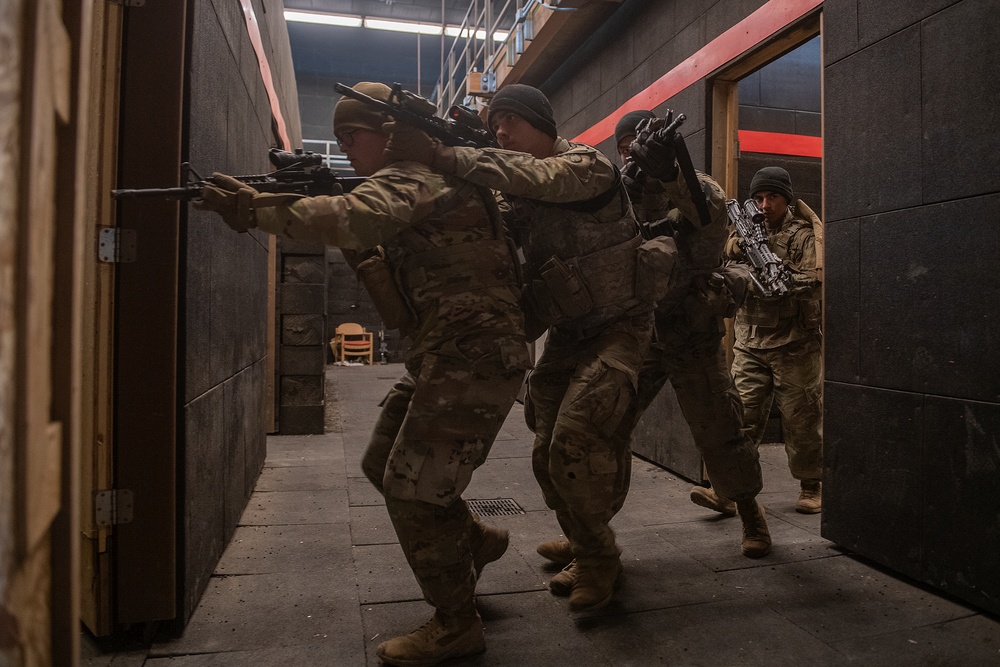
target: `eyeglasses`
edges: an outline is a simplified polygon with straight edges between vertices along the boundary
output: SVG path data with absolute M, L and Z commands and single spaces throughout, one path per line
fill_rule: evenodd
M 354 142 L 354 134 L 363 128 L 356 128 L 341 133 L 337 138 L 337 143 L 340 148 L 343 148 L 352 146 Z

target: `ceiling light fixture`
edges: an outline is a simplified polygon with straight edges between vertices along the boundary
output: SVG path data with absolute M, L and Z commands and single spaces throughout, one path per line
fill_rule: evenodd
M 285 10 L 284 15 L 286 21 L 310 23 L 328 25 L 347 27 L 362 27 L 363 23 L 361 17 L 308 12 Z

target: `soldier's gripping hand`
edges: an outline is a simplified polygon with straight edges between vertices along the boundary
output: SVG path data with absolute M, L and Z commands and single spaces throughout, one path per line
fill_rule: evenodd
M 256 227 L 256 222 L 253 205 L 253 198 L 259 194 L 257 190 L 230 176 L 216 172 L 211 177 L 208 184 L 203 187 L 200 199 L 193 200 L 192 204 L 196 209 L 217 212 L 230 227 L 239 232 L 245 232 L 249 229 Z
M 455 148 L 446 146 L 436 139 L 410 124 L 395 121 L 383 124 L 382 131 L 389 136 L 385 152 L 385 156 L 389 162 L 403 161 L 413 161 L 423 163 L 442 173 L 454 173 L 456 166 Z
M 212 176 L 202 190 L 200 199 L 195 199 L 192 203 L 196 209 L 218 212 L 228 226 L 241 233 L 257 227 L 256 209 L 269 208 L 288 205 L 304 196 L 292 193 L 260 193 L 252 187 L 230 176 L 216 172 Z
M 646 174 L 660 181 L 669 182 L 676 179 L 678 170 L 673 142 L 676 134 L 677 124 L 674 123 L 673 112 L 669 110 L 664 118 L 643 119 L 636 127 L 636 137 L 629 149 L 631 157 Z

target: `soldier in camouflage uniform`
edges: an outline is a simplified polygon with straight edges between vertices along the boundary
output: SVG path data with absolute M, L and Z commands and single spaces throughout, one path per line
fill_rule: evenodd
M 627 490 L 631 469 L 629 409 L 634 398 L 640 368 L 652 335 L 652 299 L 636 288 L 638 247 L 643 242 L 617 170 L 609 159 L 592 147 L 558 138 L 550 104 L 539 90 L 522 84 L 502 88 L 489 103 L 488 124 L 503 149 L 448 148 L 424 136 L 396 145 L 395 135 L 389 147 L 401 157 L 412 158 L 505 194 L 508 227 L 525 256 L 526 300 L 534 316 L 550 326 L 544 350 L 528 380 L 528 396 L 534 411 L 533 469 L 548 506 L 553 509 L 568 541 L 570 565 L 551 580 L 552 593 L 569 596 L 571 610 L 597 609 L 609 603 L 622 570 L 620 551 L 609 523 Z
M 436 609 L 433 618 L 418 630 L 379 644 L 377 655 L 388 664 L 432 665 L 451 657 L 477 653 L 485 649 L 483 626 L 474 602 L 475 584 L 484 565 L 499 558 L 507 548 L 508 533 L 476 522 L 461 496 L 475 469 L 485 461 L 495 437 L 515 399 L 529 364 L 515 268 L 492 193 L 458 178 L 437 174 L 421 163 L 390 163 L 383 150 L 396 123 L 346 96 L 335 105 L 334 132 L 357 174 L 369 178 L 346 195 L 314 198 L 259 194 L 222 175 L 213 178 L 218 186 L 205 188 L 201 207 L 219 211 L 235 229 L 255 227 L 274 234 L 337 246 L 351 253 L 381 248 L 372 261 L 386 261 L 397 287 L 398 306 L 413 313 L 405 327 L 413 341 L 405 373 L 389 393 L 362 462 L 363 471 L 382 494 L 402 548 L 427 601 Z M 355 89 L 383 101 L 391 90 L 383 84 L 361 83 Z
M 723 266 L 723 252 L 729 230 L 724 193 L 716 182 L 703 173 L 697 173 L 707 204 L 709 219 L 703 223 L 683 175 L 678 169 L 670 138 L 652 132 L 671 123 L 672 114 L 657 120 L 649 110 L 627 113 L 616 126 L 615 137 L 633 206 L 648 235 L 666 234 L 675 238 L 680 254 L 669 293 L 658 301 L 655 312 L 655 338 L 639 377 L 638 404 L 633 417 L 636 423 L 668 380 L 674 387 L 679 404 L 715 489 L 728 500 L 716 504 L 703 500 L 715 498 L 710 489 L 699 486 L 692 489 L 692 501 L 730 516 L 739 514 L 743 522 L 742 552 L 749 557 L 761 557 L 770 552 L 771 542 L 762 506 L 754 499 L 763 486 L 757 448 L 743 430 L 743 410 L 729 370 L 722 342 L 725 330 L 724 319 L 733 314 L 746 293 L 746 272 Z
M 733 373 L 744 406 L 747 429 L 755 444 L 759 444 L 774 400 L 781 417 L 782 434 L 791 473 L 800 483 L 801 488 L 795 511 L 810 514 L 821 512 L 822 449 L 821 256 L 816 251 L 823 224 L 804 203 L 795 201 L 788 172 L 780 167 L 766 167 L 756 173 L 751 182 L 750 194 L 764 214 L 769 247 L 785 264 L 792 274 L 793 286 L 788 295 L 771 299 L 757 294 L 754 289 L 736 316 Z M 735 230 L 727 244 L 727 254 L 735 260 L 743 256 Z

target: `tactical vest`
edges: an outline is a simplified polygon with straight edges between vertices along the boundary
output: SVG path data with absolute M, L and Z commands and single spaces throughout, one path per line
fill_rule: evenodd
M 580 202 L 556 204 L 519 197 L 507 197 L 514 212 L 511 231 L 522 247 L 525 259 L 525 287 L 528 306 L 536 317 L 547 324 L 577 330 L 584 336 L 623 316 L 651 310 L 655 296 L 648 294 L 657 287 L 646 284 L 655 274 L 652 268 L 641 270 L 641 265 L 659 262 L 665 255 L 653 257 L 641 247 L 644 242 L 620 177 L 610 190 L 592 199 Z M 672 261 L 666 260 L 666 266 L 658 267 L 664 281 L 669 277 Z
M 435 305 L 444 297 L 506 286 L 514 296 L 520 292 L 520 280 L 510 246 L 503 232 L 495 200 L 487 190 L 467 184 L 457 190 L 450 201 L 438 202 L 442 213 L 431 222 L 437 235 L 469 239 L 438 246 L 432 235 L 424 234 L 423 224 L 407 230 L 385 244 L 378 253 L 359 264 L 358 270 L 386 326 L 390 328 L 399 328 L 404 335 L 412 331 L 419 321 L 422 313 Z M 483 228 L 481 207 L 469 204 L 471 200 L 484 204 L 490 220 L 489 227 Z M 486 234 L 472 234 L 478 228 Z
M 801 328 L 810 332 L 818 332 L 821 324 L 821 307 L 819 299 L 801 299 L 787 295 L 780 298 L 765 299 L 759 298 L 748 298 L 743 309 L 738 313 L 738 323 L 769 328 L 777 328 L 780 322 L 795 319 Z M 812 227 L 808 222 L 793 217 L 787 225 L 770 237 L 770 245 L 775 255 L 783 261 L 800 252 L 806 231 Z

